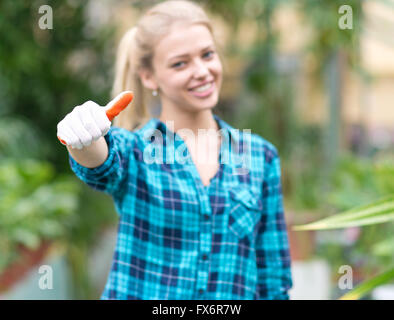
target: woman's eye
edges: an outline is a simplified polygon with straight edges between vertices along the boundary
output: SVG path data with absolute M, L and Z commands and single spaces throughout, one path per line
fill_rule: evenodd
M 214 51 L 207 51 L 209 52 L 204 53 L 203 57 L 206 58 L 210 58 L 214 53 Z
M 182 66 L 184 66 L 182 65 L 186 62 L 181 61 L 179 62 L 178 62 L 172 65 L 173 68 L 178 68 Z

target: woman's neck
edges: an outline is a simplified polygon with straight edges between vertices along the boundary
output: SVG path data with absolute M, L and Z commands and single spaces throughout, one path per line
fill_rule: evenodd
M 167 113 L 162 111 L 159 118 L 163 123 L 167 123 L 173 122 L 173 128 L 168 128 L 176 132 L 182 129 L 190 129 L 196 137 L 199 129 L 214 130 L 219 130 L 218 125 L 215 120 L 211 109 L 201 110 L 203 111 L 193 113 L 189 112 L 182 112 L 180 111 Z

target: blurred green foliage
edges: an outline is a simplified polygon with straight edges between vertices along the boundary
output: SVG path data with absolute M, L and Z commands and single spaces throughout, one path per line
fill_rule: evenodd
M 116 216 L 112 202 L 109 197 L 105 197 L 78 181 L 74 176 L 67 174 L 62 175 L 56 174 L 52 164 L 41 160 L 29 159 L 1 158 L 0 163 L 0 273 L 19 257 L 19 247 L 23 246 L 33 250 L 37 249 L 44 240 L 61 242 L 66 247 L 67 257 L 72 273 L 74 297 L 82 299 L 97 299 L 102 288 L 98 288 L 91 281 L 88 268 L 88 255 L 91 248 L 95 243 L 98 235 L 103 228 L 116 223 Z
M 0 2 L 0 37 L 1 41 L 0 58 L 0 212 L 0 271 L 18 256 L 17 246 L 22 245 L 35 248 L 45 239 L 64 242 L 67 249 L 67 256 L 73 276 L 75 298 L 97 298 L 100 293 L 91 282 L 87 268 L 88 254 L 103 227 L 114 225 L 117 217 L 110 198 L 91 190 L 76 178 L 70 171 L 67 151 L 56 138 L 57 124 L 73 107 L 87 100 L 92 100 L 104 105 L 109 99 L 112 82 L 111 71 L 113 64 L 115 26 L 93 22 L 87 16 L 89 1 L 71 1 L 49 0 L 22 1 L 4 0 Z M 51 6 L 53 14 L 53 29 L 41 30 L 37 24 L 41 16 L 38 9 L 42 4 Z
M 332 53 L 337 50 L 342 50 L 346 55 L 348 64 L 356 70 L 360 71 L 360 37 L 363 30 L 363 18 L 362 1 L 354 0 L 350 0 L 345 2 L 341 0 L 333 0 L 329 1 L 321 0 L 300 0 L 296 5 L 300 13 L 302 13 L 303 22 L 307 25 L 311 27 L 312 32 L 306 48 L 306 53 L 312 56 L 315 66 L 314 70 L 318 80 L 323 75 L 325 66 L 329 60 Z M 339 12 L 339 8 L 344 5 L 349 6 L 352 11 L 352 29 L 340 29 L 338 25 L 339 18 L 345 14 Z
M 57 240 L 66 239 L 68 230 L 72 224 L 77 212 L 79 187 L 75 180 L 69 176 L 55 177 L 53 167 L 48 163 L 31 159 L 17 160 L 7 158 L 0 161 L 0 273 L 18 257 L 18 245 L 22 245 L 31 249 L 37 249 L 43 240 Z
M 338 211 L 343 211 L 364 204 L 371 202 L 377 199 L 394 193 L 394 155 L 388 152 L 384 152 L 380 154 L 376 154 L 374 158 L 357 157 L 349 153 L 343 155 L 338 164 L 331 178 L 332 182 L 332 188 L 327 198 L 327 202 L 334 207 Z
M 94 283 L 91 278 L 91 271 L 88 264 L 89 255 L 97 242 L 100 233 L 110 226 L 115 226 L 118 220 L 118 216 L 115 211 L 112 198 L 100 192 L 94 190 L 78 180 L 77 182 L 81 189 L 79 196 L 79 205 L 74 222 L 67 230 L 67 256 L 73 276 L 73 281 L 74 297 L 77 299 L 98 299 L 102 292 L 103 288 L 97 286 L 101 284 Z M 110 265 L 110 260 L 107 264 Z
M 352 245 L 357 239 L 360 229 L 355 227 L 377 225 L 382 226 L 389 230 L 387 225 L 394 221 L 394 193 L 380 198 L 363 205 L 357 205 L 353 208 L 341 212 L 329 217 L 303 225 L 295 226 L 294 230 L 298 231 L 313 230 L 320 230 L 347 229 L 348 233 L 346 238 L 342 239 L 342 244 Z M 342 296 L 341 299 L 358 299 L 372 292 L 372 290 L 381 285 L 387 284 L 394 281 L 394 258 L 392 254 L 388 254 L 387 247 L 392 247 L 393 243 L 388 241 L 393 241 L 392 237 L 390 238 L 385 237 L 383 241 L 374 245 L 372 252 L 381 256 L 389 257 L 388 264 L 383 261 L 379 261 L 368 250 L 364 252 L 364 257 L 368 259 L 369 266 L 373 266 L 374 277 L 365 281 L 354 289 Z M 359 265 L 356 272 L 360 274 L 360 267 Z M 376 235 L 369 240 L 376 240 Z M 375 261 L 372 264 L 369 260 Z M 382 233 L 382 228 L 378 231 Z M 392 265 L 388 269 L 387 265 Z M 365 246 L 361 247 L 365 250 Z M 376 259 L 379 263 L 375 263 Z M 365 268 L 362 264 L 361 268 Z M 357 278 L 361 278 L 359 274 Z M 353 283 L 353 275 L 351 280 Z M 353 229 L 348 228 L 353 227 Z
M 27 157 L 40 158 L 44 158 L 48 154 L 50 150 L 47 145 L 41 143 L 43 133 L 38 130 L 34 125 L 32 125 L 28 119 L 14 115 L 9 115 L 0 117 L 0 158 L 9 157 L 7 158 L 22 159 Z
M 353 155 L 349 153 L 343 154 L 333 172 L 330 183 L 331 188 L 327 194 L 322 200 L 323 204 L 330 216 L 336 212 L 348 210 L 354 207 L 367 204 L 379 198 L 394 194 L 394 154 L 388 151 L 375 154 L 373 159 Z M 329 237 L 321 242 L 317 248 L 316 254 L 328 260 L 332 266 L 334 278 L 338 277 L 337 270 L 342 265 L 350 265 L 356 269 L 362 279 L 370 278 L 387 266 L 394 265 L 394 257 L 392 253 L 394 242 L 392 235 L 392 223 L 387 223 L 363 227 L 358 237 L 353 241 L 342 241 L 346 236 L 346 231 L 324 231 Z M 338 297 L 343 293 L 337 292 Z

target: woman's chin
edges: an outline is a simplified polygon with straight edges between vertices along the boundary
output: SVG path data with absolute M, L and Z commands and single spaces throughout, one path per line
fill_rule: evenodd
M 194 100 L 193 103 L 190 104 L 196 111 L 201 110 L 211 109 L 215 107 L 216 106 L 218 102 L 218 98 L 217 94 L 215 94 L 210 97 L 206 99 L 200 99 L 196 101 L 196 99 L 192 99 Z

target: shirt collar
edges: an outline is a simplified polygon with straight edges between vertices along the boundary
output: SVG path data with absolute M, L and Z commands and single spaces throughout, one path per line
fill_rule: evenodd
M 243 145 L 245 138 L 241 138 L 240 135 L 239 130 L 235 129 L 218 116 L 214 114 L 214 117 L 217 122 L 223 138 L 221 145 L 220 158 L 220 162 L 227 165 L 221 166 L 222 170 L 233 170 L 231 174 L 234 175 L 244 174 L 244 169 L 242 159 L 243 159 L 243 155 L 248 147 L 244 148 Z M 163 139 L 162 142 L 164 147 L 169 148 L 177 148 L 185 142 L 176 133 L 174 134 L 162 121 L 157 118 L 152 118 L 140 129 L 136 131 L 143 136 L 143 140 L 147 144 L 156 140 L 155 138 L 151 139 L 155 130 L 160 130 Z M 167 170 L 173 170 L 170 168 L 183 168 L 183 166 L 178 166 L 177 161 L 173 164 L 169 165 L 164 165 Z M 168 131 L 174 135 L 175 141 L 170 138 L 170 145 L 167 145 L 166 132 Z M 240 147 L 242 147 L 241 153 L 238 152 Z M 167 153 L 165 152 L 163 156 L 166 157 Z M 250 138 L 246 140 L 250 140 Z
M 217 123 L 219 128 L 226 137 L 230 139 L 232 143 L 237 143 L 239 139 L 239 135 L 235 133 L 236 129 L 231 126 L 230 125 L 215 114 L 213 114 L 213 116 Z M 151 131 L 152 130 L 157 129 L 161 131 L 163 135 L 167 133 L 176 134 L 171 131 L 160 119 L 153 117 L 146 124 L 141 130 L 143 134 L 147 131 Z

